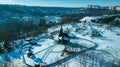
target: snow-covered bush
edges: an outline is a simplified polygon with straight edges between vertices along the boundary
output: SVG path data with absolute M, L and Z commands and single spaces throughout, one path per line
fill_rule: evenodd
M 96 23 L 96 20 L 94 19 L 92 20 L 91 21 L 91 22 Z
M 96 30 L 92 30 L 91 35 L 91 37 L 101 37 L 102 36 L 100 32 Z
M 120 26 L 120 20 L 116 19 L 118 20 L 114 20 L 113 23 L 115 26 Z
M 107 28 L 106 29 L 111 31 L 115 28 L 114 27 L 113 25 L 109 25 L 105 27 Z

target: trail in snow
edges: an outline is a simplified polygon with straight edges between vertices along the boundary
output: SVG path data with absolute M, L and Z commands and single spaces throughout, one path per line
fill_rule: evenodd
M 48 50 L 53 46 L 50 46 L 42 50 L 35 53 L 33 54 L 35 55 L 39 53 L 48 49 Z
M 34 67 L 28 64 L 27 63 L 26 61 L 22 50 L 23 48 L 22 47 L 24 46 L 20 46 L 19 51 L 22 57 L 24 63 L 29 67 Z
M 95 50 L 98 46 L 99 45 L 94 42 L 89 40 L 87 40 L 93 43 L 94 44 L 96 44 L 94 46 L 87 49 L 73 54 L 63 59 L 59 60 L 54 63 L 44 66 L 46 67 L 54 67 L 60 64 L 64 63 L 77 56 L 81 55 L 86 52 L 90 50 Z M 85 38 L 84 40 L 86 40 Z M 83 39 L 83 38 L 82 37 L 82 39 Z
M 48 56 L 56 46 L 57 45 L 52 45 L 50 49 L 47 50 L 42 59 L 43 59 L 44 63 L 45 61 Z

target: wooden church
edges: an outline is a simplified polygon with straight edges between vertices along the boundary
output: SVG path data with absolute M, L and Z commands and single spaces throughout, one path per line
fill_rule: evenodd
M 68 34 L 64 32 L 62 26 L 61 26 L 58 39 L 59 39 L 59 43 L 66 43 L 70 41 L 70 38 Z

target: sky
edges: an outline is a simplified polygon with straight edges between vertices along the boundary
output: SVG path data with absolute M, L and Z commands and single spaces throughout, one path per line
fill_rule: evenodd
M 120 0 L 0 0 L 0 4 L 17 4 L 21 5 L 36 6 L 45 6 L 60 7 L 86 7 L 88 5 L 94 5 L 109 6 L 120 6 Z

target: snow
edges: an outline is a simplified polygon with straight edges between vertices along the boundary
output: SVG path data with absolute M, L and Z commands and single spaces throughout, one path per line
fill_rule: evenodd
M 47 24 L 49 24 L 49 21 L 52 21 L 56 23 L 61 23 L 59 22 L 61 18 L 56 16 L 45 16 L 46 21 L 47 19 Z
M 84 48 L 84 47 L 89 48 L 94 46 L 95 44 L 95 43 L 99 45 L 98 46 L 94 51 L 99 52 L 97 51 L 102 50 L 110 53 L 110 56 L 112 55 L 113 56 L 117 58 L 120 58 L 120 51 L 119 53 L 120 47 L 120 35 L 116 35 L 119 34 L 120 34 L 120 28 L 117 27 L 112 29 L 112 31 L 105 28 L 109 25 L 104 25 L 101 27 L 100 28 L 99 24 L 94 23 L 94 25 L 91 21 L 91 19 L 97 19 L 100 17 L 86 17 L 82 19 L 81 18 L 81 23 L 71 24 L 65 24 L 63 25 L 63 29 L 66 33 L 66 30 L 72 38 L 73 37 L 70 41 L 72 43 L 71 46 L 72 47 L 78 48 L 78 46 Z M 30 57 L 32 58 L 27 57 L 27 53 L 29 53 L 28 49 L 31 45 L 30 46 L 29 42 L 24 41 L 23 44 L 22 50 L 23 54 L 21 54 L 19 49 L 16 49 L 15 51 L 8 53 L 8 57 L 12 58 L 13 60 L 14 58 L 13 63 L 20 63 L 22 66 L 23 60 L 24 58 L 25 60 L 25 62 L 30 65 L 35 66 L 33 65 L 41 63 L 46 65 L 49 64 L 56 62 L 56 61 L 64 58 L 67 56 L 61 56 L 65 47 L 64 45 L 55 42 L 59 41 L 58 40 L 58 37 L 59 31 L 61 27 L 59 26 L 54 26 L 56 27 L 52 27 L 47 30 L 47 33 L 44 33 L 40 36 L 39 36 L 37 40 L 37 45 L 32 46 L 32 49 L 34 56 Z M 77 67 L 81 66 L 81 63 L 73 59 L 72 59 L 68 61 L 68 67 Z M 92 30 L 97 30 L 103 36 L 99 37 L 91 37 Z M 54 37 L 50 39 L 40 38 L 40 40 L 39 37 L 44 37 L 45 37 L 45 34 L 49 34 L 49 36 L 53 36 Z M 104 57 L 105 56 L 103 59 L 114 59 L 113 57 L 108 57 L 104 55 L 104 53 L 101 53 L 101 58 L 103 54 Z M 0 60 L 2 60 L 5 55 L 0 55 Z M 47 19 L 49 19 L 49 18 L 50 17 L 46 16 Z M 55 33 L 56 34 L 51 35 L 51 33 Z M 86 20 L 86 23 L 82 22 Z M 18 67 L 23 67 L 21 66 L 20 66 Z M 50 18 L 51 21 L 51 16 Z M 94 43 L 92 42 L 96 42 Z
M 79 21 L 83 21 L 82 22 L 84 21 L 89 22 L 92 22 L 90 21 L 98 18 L 99 17 L 90 17 L 88 16 L 83 18 Z
M 64 32 L 65 31 L 69 30 L 69 35 L 71 35 L 78 38 L 74 39 L 71 39 L 70 42 L 77 43 L 81 44 L 81 46 L 91 47 L 95 45 L 94 44 L 84 40 L 82 40 L 83 38 L 89 40 L 90 40 L 98 44 L 98 48 L 95 50 L 103 50 L 111 52 L 112 55 L 116 55 L 115 52 L 116 50 L 117 52 L 120 46 L 119 43 L 120 43 L 119 39 L 120 41 L 120 36 L 116 35 L 117 32 L 118 34 L 120 29 L 119 28 L 115 29 L 112 31 L 106 29 L 107 26 L 105 25 L 101 27 L 99 27 L 99 24 L 95 24 L 91 23 L 91 19 L 95 19 L 100 17 L 86 17 L 82 19 L 82 21 L 87 20 L 87 21 L 86 25 L 85 23 L 78 23 L 73 25 L 69 24 L 67 24 L 63 25 Z M 54 62 L 56 61 L 55 57 L 56 58 L 59 60 L 65 57 L 61 57 L 62 51 L 64 48 L 64 46 L 60 45 L 59 46 L 57 45 L 51 52 L 47 57 L 45 61 L 46 64 L 49 64 Z M 60 26 L 56 26 L 58 27 L 53 27 L 48 29 L 48 33 L 52 33 L 56 31 L 57 31 L 56 35 L 53 35 L 53 39 L 56 40 L 58 40 L 58 35 L 60 28 Z M 93 29 L 98 30 L 102 35 L 102 37 L 92 37 L 90 36 Z M 76 67 L 74 66 L 78 67 L 79 63 L 75 61 L 69 61 L 70 65 L 69 63 L 69 67 Z M 84 31 L 84 30 L 82 31 L 80 30 L 83 28 L 86 28 L 82 26 L 84 25 L 88 28 Z M 77 27 L 78 28 L 81 28 L 81 29 L 77 30 L 79 31 L 77 33 L 76 31 Z M 118 54 L 120 58 L 120 54 L 118 52 Z M 92 26 L 92 27 L 90 26 L 91 24 Z M 109 48 L 113 47 L 112 48 L 112 49 Z M 90 34 L 87 34 L 88 33 Z
M 68 63 L 68 67 L 76 67 L 80 66 L 80 63 L 76 61 L 73 60 Z

